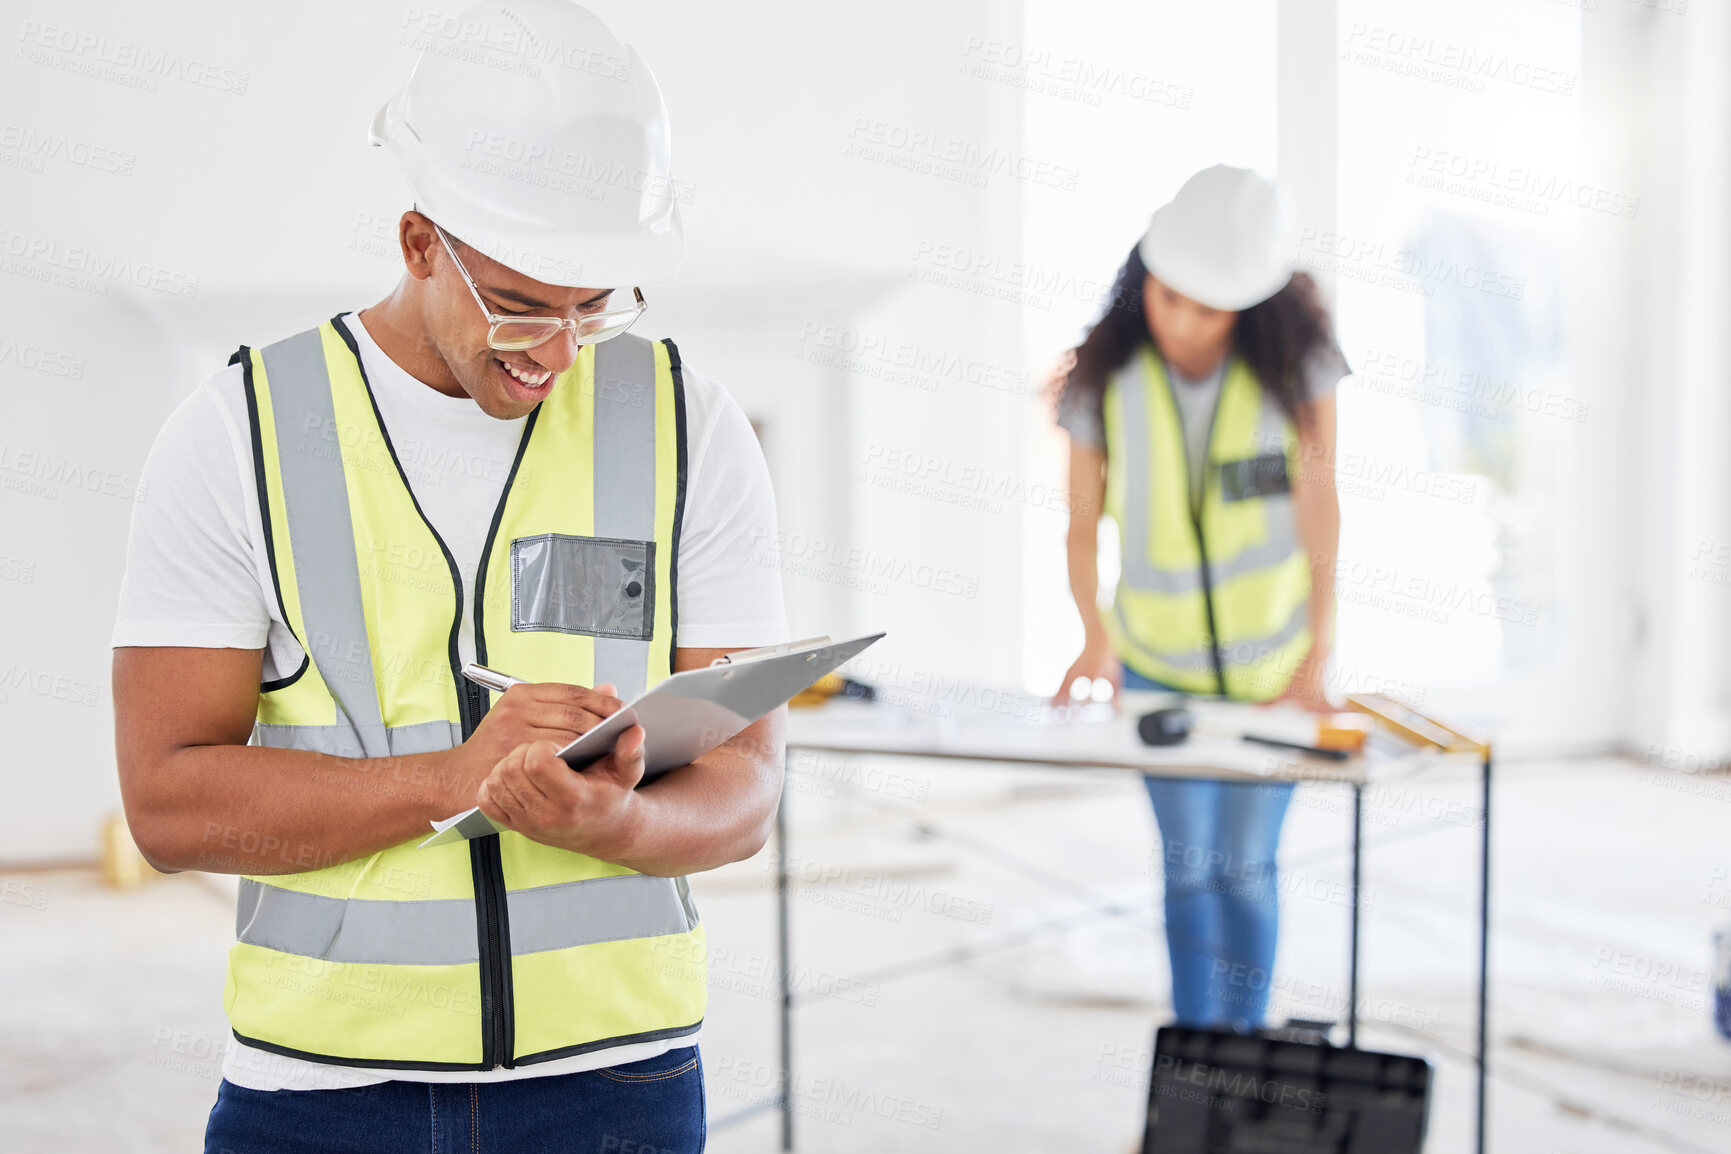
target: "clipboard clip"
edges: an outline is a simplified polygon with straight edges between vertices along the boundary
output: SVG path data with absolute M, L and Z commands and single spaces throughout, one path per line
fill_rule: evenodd
M 803 649 L 825 646 L 831 644 L 831 638 L 827 635 L 821 635 L 816 637 L 774 645 L 742 650 L 716 658 L 711 662 L 711 666 L 741 664 L 752 660 L 780 656 Z

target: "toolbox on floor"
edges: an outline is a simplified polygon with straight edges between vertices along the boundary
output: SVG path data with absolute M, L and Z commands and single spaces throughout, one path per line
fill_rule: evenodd
M 1312 1041 L 1241 1033 L 1165 1025 L 1156 1032 L 1142 1154 L 1420 1154 L 1426 1128 L 1432 1071 L 1425 1058 L 1330 1046 L 1319 1032 Z

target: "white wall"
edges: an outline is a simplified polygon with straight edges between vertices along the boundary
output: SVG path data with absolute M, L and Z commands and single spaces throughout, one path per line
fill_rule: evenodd
M 0 575 L 0 723 L 7 735 L 0 861 L 89 854 L 99 817 L 116 806 L 107 651 L 132 491 L 154 432 L 171 408 L 240 343 L 260 344 L 379 297 L 395 280 L 390 224 L 409 200 L 388 157 L 364 144 L 368 117 L 407 77 L 419 7 L 382 1 L 261 6 L 198 2 L 146 6 L 88 0 L 14 12 L 0 85 L 0 245 Z M 801 634 L 888 626 L 884 676 L 909 678 L 938 669 L 972 679 L 1010 681 L 1019 659 L 1018 521 L 956 506 L 957 481 L 930 499 L 859 481 L 864 465 L 892 454 L 995 477 L 1018 474 L 1022 401 L 940 373 L 925 387 L 883 382 L 884 356 L 1016 362 L 1020 314 L 983 296 L 918 280 L 942 245 L 1017 260 L 1020 204 L 1013 183 L 989 177 L 984 187 L 902 168 L 919 150 L 888 149 L 889 163 L 848 153 L 873 132 L 959 143 L 972 154 L 1020 147 L 1018 94 L 958 73 L 968 43 L 1020 25 L 1019 4 L 849 5 L 594 2 L 593 7 L 656 71 L 673 118 L 677 177 L 690 183 L 687 263 L 677 283 L 653 292 L 643 331 L 677 338 L 688 362 L 726 382 L 763 430 L 787 531 L 802 535 L 810 573 L 786 580 L 792 628 Z M 828 326 L 874 336 L 878 352 L 867 363 L 824 363 Z M 18 133 L 58 143 L 36 171 Z M 139 50 L 179 62 L 171 76 L 136 68 Z M 48 369 L 25 367 L 10 343 L 49 353 Z M 70 263 L 85 270 L 73 287 L 43 283 Z

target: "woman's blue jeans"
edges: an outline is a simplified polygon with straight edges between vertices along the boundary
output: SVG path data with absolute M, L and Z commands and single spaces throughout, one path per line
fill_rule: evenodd
M 1249 1028 L 1264 1024 L 1277 940 L 1279 891 L 1275 860 L 1280 831 L 1293 792 L 1292 784 L 1243 784 L 1144 777 L 1161 835 L 1161 860 L 1165 883 L 1165 915 L 1175 1017 L 1182 1026 Z M 1170 689 L 1125 668 L 1125 689 Z

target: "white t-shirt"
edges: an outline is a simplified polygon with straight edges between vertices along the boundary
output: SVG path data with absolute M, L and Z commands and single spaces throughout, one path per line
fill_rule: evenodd
M 175 410 L 159 433 L 140 480 L 146 496 L 135 506 L 113 646 L 266 649 L 263 678 L 281 677 L 299 667 L 303 652 L 277 611 L 258 507 L 241 367 L 235 364 L 217 373 Z M 678 560 L 679 646 L 691 648 L 748 648 L 788 640 L 778 569 L 761 562 L 772 555 L 778 520 L 764 457 L 747 418 L 721 385 L 684 367 L 689 472 Z M 471 601 L 483 543 L 521 435 L 523 422 L 490 418 L 471 399 L 448 397 L 410 376 L 380 349 L 357 317 L 345 316 L 385 424 L 422 511 L 452 551 Z M 694 1035 L 609 1049 L 526 1067 L 488 1071 L 371 1070 L 309 1062 L 252 1049 L 230 1039 L 222 1072 L 231 1082 L 257 1090 L 342 1088 L 393 1080 L 433 1082 L 494 1081 L 561 1074 L 637 1061 L 698 1040 Z M 473 659 L 472 601 L 462 613 L 461 656 Z

